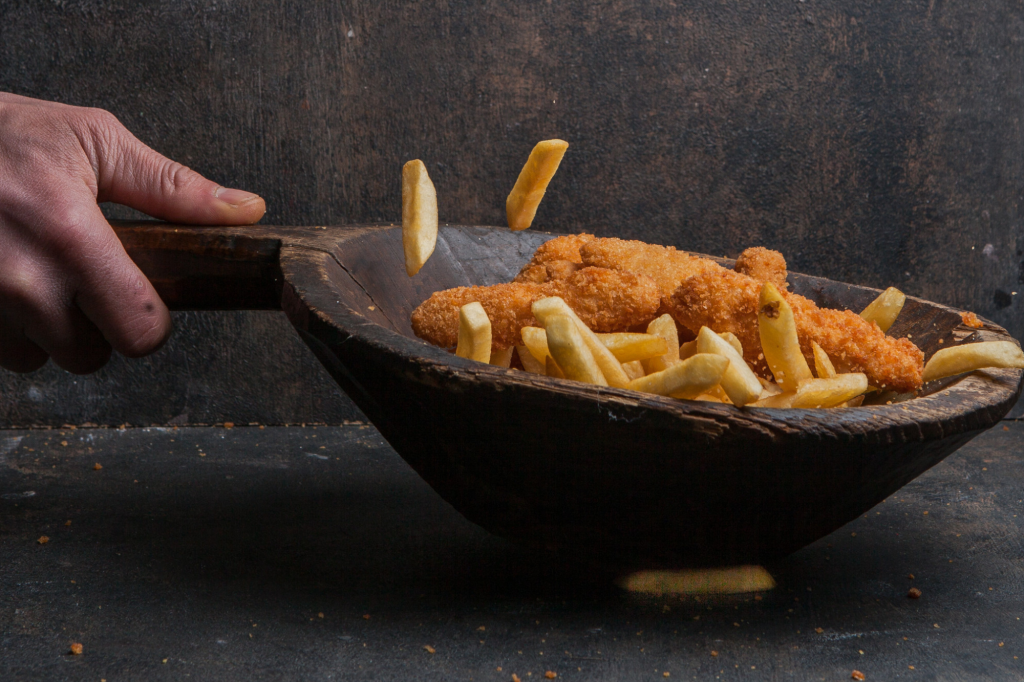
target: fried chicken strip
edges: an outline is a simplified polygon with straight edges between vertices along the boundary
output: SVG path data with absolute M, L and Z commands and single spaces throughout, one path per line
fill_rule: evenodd
M 761 247 L 751 247 L 744 250 L 735 261 L 734 271 L 746 275 L 760 282 L 770 282 L 781 292 L 788 288 L 787 278 L 788 274 L 786 260 L 780 252 Z
M 912 392 L 922 387 L 923 353 L 909 339 L 886 336 L 876 324 L 866 321 L 854 312 L 820 308 L 807 298 L 789 292 L 781 291 L 793 311 L 802 351 L 813 367 L 813 354 L 810 343 L 816 341 L 830 357 L 840 372 L 864 372 L 872 385 L 902 392 Z M 669 302 L 669 311 L 679 324 L 693 331 L 699 331 L 701 326 L 707 326 L 717 332 L 733 332 L 744 347 L 744 359 L 758 372 L 769 377 L 761 350 L 758 325 L 757 308 L 762 282 L 741 273 L 731 271 L 716 265 L 686 279 L 676 290 Z
M 567 278 L 544 283 L 518 282 L 481 287 L 461 287 L 435 293 L 412 313 L 412 327 L 417 336 L 437 346 L 452 348 L 458 343 L 459 307 L 478 300 L 484 308 L 492 324 L 492 350 L 503 350 L 522 343 L 520 332 L 523 327 L 538 325 L 530 309 L 534 301 L 549 296 L 560 296 L 594 332 L 614 332 L 646 324 L 654 318 L 660 305 L 661 296 L 656 284 L 647 276 L 600 268 L 589 267 L 578 270 Z
M 530 261 L 524 266 L 514 280 L 516 282 L 523 282 L 544 283 L 549 281 L 567 278 L 582 266 L 582 260 L 580 254 L 580 247 L 584 244 L 595 239 L 594 235 L 584 233 L 576 235 L 566 235 L 553 238 L 538 247 Z

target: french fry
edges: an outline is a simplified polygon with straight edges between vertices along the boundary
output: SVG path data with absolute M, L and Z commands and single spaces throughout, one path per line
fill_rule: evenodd
M 411 277 L 417 274 L 432 254 L 436 245 L 438 230 L 438 213 L 436 192 L 422 161 L 417 159 L 408 162 L 403 166 L 402 179 L 402 238 L 407 274 Z
M 623 369 L 630 381 L 643 377 L 645 373 L 642 363 L 638 360 L 637 361 L 625 362 L 622 365 Z
M 664 338 L 652 334 L 630 333 L 610 333 L 608 334 L 597 334 L 598 339 L 606 346 L 621 363 L 647 359 L 668 353 L 668 345 Z
M 719 334 L 719 336 L 728 342 L 742 358 L 743 355 L 743 350 L 741 342 L 735 334 L 731 332 L 724 332 Z
M 1024 368 L 1024 353 L 1015 343 L 1008 341 L 997 341 L 966 344 L 937 351 L 924 366 L 923 380 L 927 382 L 983 368 Z
M 825 408 L 834 407 L 863 394 L 868 385 L 866 375 L 862 373 L 839 374 L 832 378 L 820 379 L 809 379 L 801 383 L 790 407 L 797 408 Z
M 762 392 L 762 386 L 756 375 L 748 366 L 739 352 L 724 338 L 705 326 L 701 328 L 696 339 L 697 345 L 697 353 L 709 353 L 719 355 L 729 360 L 729 365 L 721 379 L 721 387 L 733 404 L 739 407 L 757 400 Z
M 561 379 L 565 379 L 566 377 L 552 356 L 548 355 L 545 362 L 545 373 L 547 376 Z
M 538 361 L 526 345 L 515 346 L 516 351 L 524 370 L 530 373 L 543 375 L 545 372 L 545 364 Z
M 684 360 L 689 358 L 696 354 L 697 343 L 696 339 L 680 344 L 679 351 L 679 359 Z
M 628 388 L 638 391 L 687 399 L 695 398 L 718 384 L 729 365 L 728 359 L 720 355 L 708 354 L 697 354 L 687 360 L 675 364 L 667 369 L 630 382 Z
M 766 281 L 762 287 L 758 308 L 759 335 L 765 359 L 777 382 L 787 392 L 795 392 L 800 382 L 813 378 L 806 360 L 801 352 L 792 310 L 773 285 Z
M 568 316 L 575 322 L 581 335 L 586 343 L 609 385 L 613 387 L 625 388 L 630 380 L 623 370 L 621 364 L 610 351 L 603 345 L 594 332 L 589 329 L 569 306 L 559 297 L 549 297 L 533 302 L 532 311 L 534 315 L 542 325 L 547 326 L 545 320 L 554 315 L 561 314 Z
M 906 296 L 899 290 L 893 287 L 889 287 L 884 291 L 861 312 L 860 316 L 870 322 L 876 322 L 881 330 L 885 332 L 892 326 L 905 304 Z
M 529 326 L 522 328 L 521 333 L 523 341 L 527 348 L 536 360 L 543 365 L 550 354 L 548 348 L 546 331 L 542 328 Z
M 758 378 L 762 385 L 762 391 L 758 398 L 759 401 L 772 396 L 778 395 L 783 393 L 782 388 L 773 382 Z
M 815 369 L 818 378 L 831 378 L 837 375 L 835 368 L 827 354 L 816 342 L 812 340 L 811 345 L 814 357 Z
M 567 142 L 555 139 L 538 142 L 533 149 L 506 201 L 506 209 L 508 225 L 512 231 L 524 230 L 530 227 L 549 183 L 558 168 L 568 146 Z
M 774 395 L 762 396 L 756 401 L 746 406 L 750 407 L 781 408 L 791 408 L 796 395 L 796 392 L 783 392 Z
M 647 333 L 661 337 L 667 342 L 668 350 L 664 355 L 648 359 L 643 361 L 644 367 L 648 374 L 662 371 L 675 364 L 680 360 L 678 334 L 674 319 L 669 314 L 664 314 L 651 322 L 648 327 Z
M 492 351 L 489 360 L 489 364 L 508 368 L 510 367 L 514 346 L 507 349 L 496 351 Z
M 483 306 L 478 302 L 472 302 L 461 307 L 459 313 L 459 332 L 456 352 L 457 356 L 489 364 L 491 356 L 491 325 Z
M 568 379 L 604 386 L 608 383 L 573 319 L 566 315 L 555 314 L 548 317 L 545 322 L 549 350 L 551 356 Z
M 838 407 L 861 396 L 867 390 L 867 377 L 861 373 L 851 373 L 849 374 L 840 374 L 832 378 L 824 379 L 811 378 L 803 381 L 795 392 L 784 392 L 776 395 L 764 396 L 749 406 L 756 407 L 789 408 L 821 408 Z

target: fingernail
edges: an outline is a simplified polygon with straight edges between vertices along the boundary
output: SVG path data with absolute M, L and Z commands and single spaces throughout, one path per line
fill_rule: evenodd
M 225 203 L 233 206 L 237 206 L 257 198 L 259 195 L 237 189 L 221 187 L 215 192 L 215 196 Z

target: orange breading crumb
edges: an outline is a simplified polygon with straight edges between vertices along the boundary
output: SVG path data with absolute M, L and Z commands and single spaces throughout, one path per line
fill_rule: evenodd
M 874 323 L 867 322 L 851 311 L 818 308 L 812 301 L 796 294 L 781 292 L 793 310 L 802 352 L 813 363 L 813 353 L 810 343 L 814 340 L 827 353 L 840 372 L 864 372 L 872 385 L 907 393 L 919 389 L 922 383 L 923 354 L 909 339 L 887 337 Z M 761 348 L 757 316 L 757 306 L 762 283 L 745 275 L 713 265 L 702 272 L 689 278 L 676 290 L 668 306 L 669 311 L 679 324 L 693 331 L 699 331 L 701 326 L 707 326 L 717 332 L 732 332 L 738 337 L 744 349 L 745 360 L 757 371 L 766 375 L 767 370 Z
M 553 679 L 557 678 L 557 673 L 556 673 L 552 671 L 546 671 L 544 675 L 545 675 L 545 678 L 549 679 Z
M 964 312 L 960 314 L 964 325 L 973 328 L 980 328 L 984 326 L 984 323 L 979 319 L 975 313 L 971 312 Z
M 912 587 L 908 592 L 907 597 L 911 599 L 919 599 L 922 595 L 922 591 L 916 587 Z
M 83 651 L 83 644 L 75 642 L 70 645 L 70 653 L 73 655 L 81 655 Z
M 861 672 L 857 670 L 853 670 L 851 674 L 851 679 L 861 681 L 865 680 L 865 675 Z
M 450 348 L 458 345 L 459 307 L 478 300 L 484 308 L 492 325 L 492 350 L 503 350 L 522 343 L 520 329 L 537 324 L 532 312 L 532 303 L 548 296 L 560 296 L 594 332 L 612 332 L 647 323 L 654 318 L 660 304 L 660 295 L 653 281 L 641 275 L 598 268 L 583 268 L 567 279 L 540 284 L 518 282 L 481 287 L 461 287 L 435 293 L 412 313 L 412 327 L 417 336 L 435 345 Z
M 47 536 L 43 535 L 38 538 L 37 542 L 42 545 L 43 544 L 47 544 L 50 540 L 51 539 Z
M 762 282 L 771 282 L 781 291 L 788 288 L 787 275 L 787 265 L 784 257 L 780 252 L 761 247 L 752 247 L 743 251 L 736 260 L 734 270 Z
M 94 470 L 100 470 L 103 468 L 101 464 L 99 463 L 95 463 L 93 467 Z

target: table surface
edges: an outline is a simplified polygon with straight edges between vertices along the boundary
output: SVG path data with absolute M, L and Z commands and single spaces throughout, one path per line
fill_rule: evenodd
M 567 680 L 721 679 L 846 680 L 858 669 L 870 680 L 1020 680 L 1024 674 L 1024 571 L 1020 527 L 1024 521 L 1024 476 L 1019 455 L 1024 439 L 1024 424 L 1007 419 L 855 522 L 769 568 L 779 585 L 764 593 L 713 597 L 639 595 L 621 591 L 606 575 L 532 552 L 488 534 L 465 520 L 431 491 L 370 426 L 18 431 L 0 431 L 0 677 L 5 680 L 319 680 L 342 679 L 411 680 L 543 680 L 548 670 Z M 72 642 L 83 644 L 82 655 L 68 655 Z M 921 589 L 920 600 L 906 597 L 910 587 Z

